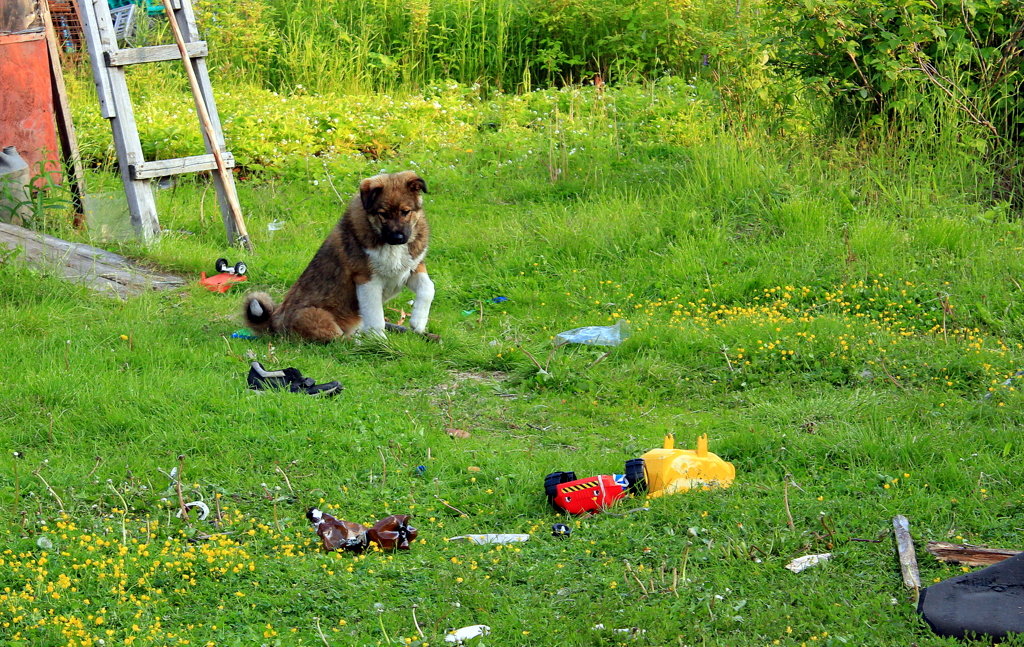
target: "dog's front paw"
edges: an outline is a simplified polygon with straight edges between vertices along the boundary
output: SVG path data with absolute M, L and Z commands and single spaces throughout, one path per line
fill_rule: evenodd
M 427 317 L 419 318 L 414 316 L 409 319 L 409 326 L 413 332 L 420 334 L 424 334 L 426 330 L 427 321 Z
M 360 335 L 370 338 L 382 339 L 386 338 L 386 336 L 384 328 L 364 328 L 360 330 Z

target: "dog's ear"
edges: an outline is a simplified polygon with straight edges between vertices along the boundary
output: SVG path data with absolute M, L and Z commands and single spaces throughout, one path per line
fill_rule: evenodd
M 424 180 L 412 172 L 412 177 L 407 182 L 407 188 L 411 191 L 417 193 L 427 193 L 428 191 Z
M 371 211 L 376 204 L 383 190 L 381 184 L 374 178 L 363 179 L 360 185 L 360 195 L 362 204 L 365 211 Z

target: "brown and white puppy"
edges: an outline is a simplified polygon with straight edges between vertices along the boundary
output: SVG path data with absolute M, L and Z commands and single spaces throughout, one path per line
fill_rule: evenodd
M 415 295 L 409 323 L 413 331 L 424 334 L 435 288 L 423 263 L 429 239 L 429 228 L 423 210 L 422 194 L 428 192 L 425 183 L 413 170 L 392 174 L 383 174 L 362 180 L 346 211 L 278 307 L 266 293 L 250 293 L 244 301 L 243 314 L 249 326 L 258 333 L 293 333 L 311 341 L 325 342 L 363 332 L 383 335 L 385 327 L 384 304 L 407 286 Z

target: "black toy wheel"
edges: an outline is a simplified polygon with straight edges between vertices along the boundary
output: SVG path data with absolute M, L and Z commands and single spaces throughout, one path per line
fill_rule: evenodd
M 229 266 L 228 261 L 224 258 L 218 258 L 215 263 L 215 268 L 217 272 L 221 273 L 225 271 Z
M 628 492 L 635 494 L 646 491 L 647 487 L 645 473 L 645 467 L 643 459 L 637 458 L 626 461 L 625 467 L 625 474 L 628 484 Z
M 235 275 L 244 275 L 247 270 L 247 265 L 243 262 L 239 261 L 234 267 Z
M 550 473 L 545 479 L 545 492 L 550 502 L 558 495 L 557 486 L 564 483 L 576 480 L 575 472 L 558 472 Z

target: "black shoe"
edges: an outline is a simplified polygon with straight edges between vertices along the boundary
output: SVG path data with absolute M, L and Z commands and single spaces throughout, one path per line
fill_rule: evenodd
M 294 392 L 303 392 L 309 395 L 325 397 L 338 394 L 342 389 L 341 384 L 337 381 L 332 381 L 322 384 L 315 384 L 315 381 L 310 378 L 305 378 L 302 384 L 293 383 L 291 389 Z
M 304 377 L 298 369 L 291 368 L 275 371 L 268 371 L 257 361 L 253 361 L 247 379 L 249 388 L 256 390 L 279 389 L 319 396 L 328 396 L 337 394 L 342 388 L 339 382 L 333 381 L 323 384 L 316 384 L 312 378 Z

